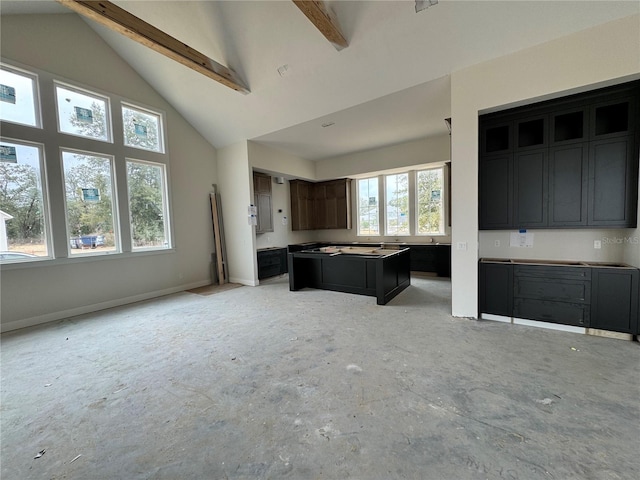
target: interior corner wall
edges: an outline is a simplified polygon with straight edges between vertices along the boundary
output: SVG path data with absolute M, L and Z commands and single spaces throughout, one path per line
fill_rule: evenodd
M 451 76 L 451 112 L 453 120 L 452 139 L 452 290 L 452 315 L 462 317 L 477 317 L 477 292 L 478 286 L 477 263 L 479 258 L 478 227 L 478 113 L 488 109 L 534 102 L 539 99 L 558 96 L 564 92 L 572 93 L 590 86 L 595 87 L 637 77 L 640 71 L 640 15 L 633 15 L 589 29 L 525 50 L 455 72 Z M 556 238 L 560 242 L 562 232 L 548 232 Z
M 248 223 L 248 207 L 253 204 L 252 195 L 252 169 L 249 162 L 248 153 L 248 143 L 244 141 L 239 143 L 222 148 L 218 150 L 218 187 L 221 198 L 228 273 L 230 282 L 253 286 L 257 285 L 257 261 L 255 257 L 255 242 L 254 227 Z
M 164 111 L 166 115 L 169 164 L 168 181 L 175 249 L 151 254 L 128 254 L 68 260 L 62 259 L 1 267 L 0 312 L 2 331 L 12 330 L 209 284 L 211 280 L 210 257 L 214 247 L 208 196 L 212 183 L 216 183 L 216 150 L 192 127 L 92 30 L 81 18 L 74 14 L 58 15 L 34 15 L 0 16 L 1 58 L 49 72 L 69 80 L 118 95 Z

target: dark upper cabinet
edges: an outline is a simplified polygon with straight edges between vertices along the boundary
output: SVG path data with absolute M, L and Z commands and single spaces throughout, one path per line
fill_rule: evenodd
M 588 128 L 589 109 L 585 107 L 575 107 L 573 108 L 559 111 L 550 115 L 550 146 L 554 146 L 563 145 L 569 143 L 583 142 L 587 140 L 589 135 Z
M 589 186 L 588 225 L 617 227 L 622 226 L 635 226 L 637 219 L 637 194 L 638 158 L 634 156 L 634 139 L 631 135 L 625 137 L 591 142 L 589 156 Z M 629 181 L 633 177 L 637 181 Z
M 519 151 L 527 149 L 539 149 L 548 145 L 548 115 L 541 115 L 528 118 L 519 119 L 514 122 L 514 129 L 516 136 L 515 148 Z
M 273 232 L 272 194 L 271 181 L 271 176 L 263 174 L 255 171 L 253 175 L 254 185 L 254 199 L 257 210 L 257 220 L 256 233 Z
M 587 225 L 588 175 L 588 152 L 587 145 L 583 142 L 580 143 L 554 147 L 550 148 L 548 168 L 548 191 L 549 195 L 548 210 L 548 227 L 579 227 Z
M 548 166 L 546 149 L 518 151 L 514 156 L 514 179 L 513 186 L 514 198 L 513 202 L 514 212 L 513 224 L 516 228 L 523 227 L 542 227 L 547 225 L 548 202 L 547 197 L 547 170 Z
M 631 96 L 628 96 L 597 103 L 591 106 L 591 110 L 590 114 L 592 119 L 591 123 L 590 134 L 590 139 L 601 139 L 633 133 L 636 125 L 636 107 L 637 99 Z
M 502 120 L 497 122 L 487 122 L 482 124 L 480 138 L 481 151 L 483 155 L 491 155 L 508 152 L 513 149 L 513 126 L 512 122 Z
M 488 156 L 481 158 L 479 173 L 480 213 L 480 227 L 486 229 L 499 229 L 510 228 L 513 222 L 511 205 L 512 205 L 513 168 L 512 153 L 500 155 Z
M 622 85 L 487 115 L 480 117 L 479 194 L 479 229 L 612 227 L 619 228 L 635 228 L 637 223 L 638 187 L 638 171 L 640 134 L 638 127 L 640 80 Z
M 291 207 L 291 220 L 292 230 L 339 229 L 351 229 L 351 179 L 341 179 L 330 181 L 314 183 L 301 180 L 291 180 L 290 185 Z
M 640 333 L 638 311 L 639 307 L 640 279 L 640 270 L 633 269 L 595 268 L 592 272 L 591 319 L 591 327 L 601 329 L 634 334 Z

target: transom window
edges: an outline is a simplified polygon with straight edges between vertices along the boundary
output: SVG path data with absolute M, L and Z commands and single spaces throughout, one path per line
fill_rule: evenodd
M 38 100 L 37 76 L 33 74 L 10 68 L 3 65 L 0 69 L 0 119 L 4 121 L 35 127 L 40 127 L 39 105 Z
M 105 141 L 111 141 L 110 116 L 109 99 L 101 96 L 64 85 L 56 84 L 56 92 L 58 127 L 60 132 Z
M 159 152 L 164 152 L 164 147 L 162 133 L 161 115 L 153 112 L 134 107 L 130 105 L 123 104 L 122 109 L 124 136 L 124 144 L 128 146 Z

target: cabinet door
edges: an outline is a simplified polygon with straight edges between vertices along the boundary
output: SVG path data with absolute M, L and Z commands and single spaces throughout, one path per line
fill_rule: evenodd
M 271 194 L 259 193 L 257 196 L 258 220 L 258 224 L 256 232 L 262 233 L 265 232 L 273 232 L 272 203 L 272 198 Z
M 554 147 L 550 148 L 549 165 L 549 188 L 548 223 L 549 227 L 566 227 L 583 226 L 587 224 L 588 161 L 588 150 L 586 142 L 562 147 Z
M 513 223 L 515 227 L 519 228 L 547 226 L 548 199 L 547 192 L 547 149 L 515 153 L 514 162 L 514 215 Z
M 637 221 L 637 198 L 638 158 L 634 158 L 634 139 L 632 135 L 623 137 L 591 142 L 589 156 L 589 188 L 588 211 L 588 225 L 635 228 Z
M 483 121 L 481 118 L 480 131 L 481 153 L 484 155 L 491 155 L 508 152 L 513 149 L 513 125 L 511 121 Z
M 301 180 L 291 180 L 290 185 L 291 213 L 291 227 L 293 231 L 305 230 L 309 229 L 310 216 L 314 213 L 309 208 L 309 203 L 314 201 L 313 199 L 309 199 L 309 183 Z
M 512 316 L 513 306 L 513 266 L 509 264 L 482 262 L 480 263 L 479 290 L 479 303 L 480 313 L 486 313 L 507 316 Z
M 592 274 L 592 280 L 591 327 L 601 329 L 636 334 L 640 333 L 638 322 L 638 304 L 640 271 L 636 269 L 625 269 L 595 268 Z
M 507 154 L 480 158 L 479 184 L 480 229 L 507 229 L 512 227 L 512 186 L 513 182 L 512 175 L 512 154 Z

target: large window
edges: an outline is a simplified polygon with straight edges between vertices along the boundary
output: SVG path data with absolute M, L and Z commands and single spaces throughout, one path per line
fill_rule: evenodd
M 65 259 L 73 256 L 78 262 L 88 256 L 138 253 L 142 251 L 167 249 L 171 247 L 167 169 L 165 118 L 163 113 L 108 92 L 100 92 L 44 71 L 31 72 L 2 63 L 0 67 L 0 118 L 3 130 L 10 131 L 11 138 L 0 138 L 0 263 L 15 263 L 46 259 Z M 124 157 L 132 154 L 135 147 L 135 159 Z M 113 132 L 112 119 L 119 130 Z
M 48 227 L 45 197 L 45 183 L 43 177 L 43 151 L 41 145 L 31 144 L 1 139 L 0 144 L 0 261 L 23 261 L 39 257 L 49 257 L 48 236 Z
M 446 171 L 441 165 L 420 170 L 413 170 L 367 178 L 358 180 L 357 206 L 358 210 L 358 236 L 364 236 L 438 236 L 447 234 L 445 208 L 448 193 L 445 189 Z M 378 191 L 384 191 L 384 200 L 380 201 Z M 384 225 L 384 233 L 380 229 L 379 225 Z
M 358 234 L 366 236 L 380 234 L 379 221 L 379 200 L 378 177 L 373 178 L 363 179 L 358 181 Z
M 37 76 L 29 73 L 3 66 L 0 69 L 0 119 L 4 121 L 36 127 L 40 125 L 40 116 L 38 99 Z
M 409 222 L 409 182 L 407 173 L 399 174 L 389 175 L 385 176 L 385 195 L 386 229 L 386 235 L 410 235 Z
M 417 210 L 417 234 L 444 234 L 444 210 L 443 167 L 440 168 L 418 171 L 416 176 L 417 186 L 416 192 Z
M 72 254 L 91 252 L 96 249 L 113 252 L 118 250 L 117 234 L 115 230 L 114 211 L 114 205 L 113 162 L 112 158 L 90 153 L 63 151 L 62 156 L 63 160 L 66 198 L 67 228 L 70 249 Z
M 168 236 L 166 191 L 165 186 L 165 170 L 163 165 L 139 161 L 127 160 L 127 182 L 128 188 L 132 245 L 134 249 L 159 247 L 164 248 L 169 247 Z

